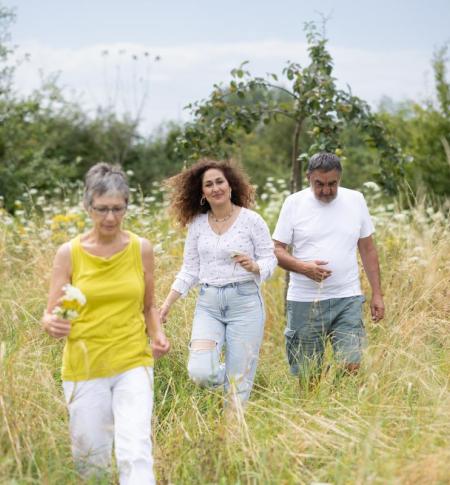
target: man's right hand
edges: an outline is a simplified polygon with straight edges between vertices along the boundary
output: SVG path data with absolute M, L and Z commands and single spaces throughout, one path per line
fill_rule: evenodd
M 323 267 L 323 266 L 328 264 L 328 261 L 316 260 L 311 262 L 302 262 L 302 267 L 300 273 L 317 282 L 321 282 L 327 278 L 332 275 L 332 271 L 328 269 Z
M 311 261 L 302 261 L 296 258 L 289 253 L 287 244 L 276 240 L 274 240 L 275 248 L 275 254 L 278 260 L 279 266 L 288 271 L 292 271 L 306 276 L 316 282 L 321 282 L 333 274 L 329 269 L 322 267 L 328 264 L 328 261 L 317 260 Z

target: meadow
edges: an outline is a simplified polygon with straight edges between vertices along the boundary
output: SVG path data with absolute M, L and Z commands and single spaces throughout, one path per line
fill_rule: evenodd
M 360 374 L 350 377 L 341 377 L 328 351 L 329 370 L 314 389 L 306 389 L 289 375 L 284 349 L 284 273 L 280 268 L 264 288 L 267 317 L 265 335 L 254 390 L 245 414 L 232 423 L 223 418 L 220 392 L 197 388 L 188 380 L 186 365 L 190 326 L 195 300 L 194 292 L 176 304 L 165 327 L 173 346 L 170 355 L 155 364 L 154 452 L 157 476 L 160 484 L 348 484 L 450 484 L 450 332 L 450 241 L 449 206 L 434 207 L 418 199 L 405 210 L 394 200 L 386 204 L 377 186 L 370 182 L 364 186 L 376 227 L 376 238 L 381 264 L 387 317 L 379 324 L 371 324 L 367 303 L 365 319 L 369 342 Z M 39 326 L 45 304 L 51 263 L 57 245 L 84 230 L 88 222 L 79 203 L 79 189 L 75 186 L 44 195 L 32 190 L 17 200 L 14 217 L 0 209 L 0 484 L 80 484 L 72 465 L 66 411 L 61 388 L 60 367 L 63 342 L 47 337 Z M 162 302 L 182 261 L 184 234 L 168 219 L 162 190 L 155 184 L 152 194 L 145 197 L 135 188 L 126 223 L 128 228 L 150 239 L 154 245 L 157 264 L 156 284 L 158 305 Z M 288 192 L 283 180 L 268 179 L 257 208 L 273 229 L 283 199 Z M 362 279 L 368 297 L 367 281 Z

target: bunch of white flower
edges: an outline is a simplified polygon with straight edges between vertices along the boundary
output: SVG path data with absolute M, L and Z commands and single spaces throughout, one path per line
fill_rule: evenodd
M 78 288 L 73 286 L 69 284 L 63 285 L 63 291 L 64 293 L 60 300 L 60 304 L 54 308 L 53 313 L 61 318 L 68 320 L 72 320 L 78 317 L 82 307 L 86 304 L 86 297 Z

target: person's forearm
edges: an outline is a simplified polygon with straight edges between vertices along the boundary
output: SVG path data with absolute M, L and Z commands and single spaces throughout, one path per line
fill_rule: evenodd
M 179 299 L 181 295 L 178 291 L 171 289 L 164 302 L 162 306 L 168 309 Z
M 282 268 L 288 271 L 291 271 L 302 274 L 304 269 L 304 263 L 293 256 L 285 249 L 279 248 L 275 248 L 275 254 L 278 261 L 278 265 Z
M 377 252 L 375 248 L 372 248 L 365 253 L 361 252 L 361 257 L 364 269 L 372 291 L 372 295 L 382 295 L 381 285 L 381 281 L 379 263 Z
M 162 323 L 166 323 L 168 314 L 170 309 L 174 302 L 180 298 L 181 294 L 178 290 L 171 289 L 160 309 L 159 315 L 162 322 Z
M 277 256 L 279 266 L 286 270 L 301 274 L 319 283 L 320 283 L 332 275 L 332 271 L 326 267 L 328 263 L 327 261 L 317 260 L 305 262 L 298 259 L 293 256 L 287 251 L 287 247 L 277 246 L 276 244 L 275 252 L 276 258 Z
M 162 330 L 161 322 L 158 310 L 154 307 L 150 307 L 152 308 L 148 309 L 145 315 L 145 320 L 147 331 L 148 336 L 151 338 L 156 334 Z

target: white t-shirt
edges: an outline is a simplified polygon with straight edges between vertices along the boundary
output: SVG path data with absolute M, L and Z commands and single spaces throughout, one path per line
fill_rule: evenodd
M 324 260 L 329 263 L 324 267 L 332 270 L 332 275 L 319 283 L 301 274 L 291 272 L 287 298 L 289 300 L 305 302 L 360 295 L 361 291 L 357 258 L 357 244 L 359 239 L 370 236 L 374 229 L 364 197 L 360 192 L 339 187 L 337 197 L 329 203 L 318 201 L 310 187 L 288 196 L 284 203 L 272 239 L 293 246 L 293 256 L 302 261 Z
M 222 286 L 234 282 L 254 280 L 258 284 L 268 278 L 273 272 L 278 262 L 274 254 L 274 245 L 268 228 L 263 218 L 253 211 L 245 208 L 241 208 L 237 218 L 229 229 L 222 235 L 215 234 L 209 223 L 207 214 L 201 214 L 195 217 L 189 226 L 185 243 L 183 265 L 171 288 L 185 296 L 190 288 L 198 283 L 206 283 L 216 286 Z M 234 262 L 231 256 L 236 251 L 244 253 L 253 258 L 260 268 L 259 276 L 247 271 L 238 264 Z

